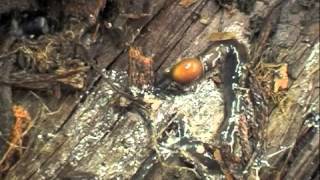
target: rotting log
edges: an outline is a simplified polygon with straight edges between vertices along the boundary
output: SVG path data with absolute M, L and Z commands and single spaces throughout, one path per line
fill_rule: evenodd
M 155 74 L 159 76 L 179 58 L 197 56 L 206 50 L 214 51 L 208 42 L 211 34 L 220 30 L 227 32 L 234 32 L 239 40 L 246 45 L 250 54 L 249 62 L 250 90 L 256 93 L 254 99 L 261 99 L 253 102 L 258 128 L 248 130 L 259 138 L 261 145 L 255 144 L 251 158 L 246 164 L 255 172 L 243 177 L 266 179 L 316 179 L 319 165 L 319 18 L 319 2 L 313 1 L 274 0 L 267 2 L 258 0 L 249 15 L 239 11 L 209 0 L 199 0 L 187 8 L 182 6 L 176 0 L 161 0 L 151 4 L 152 13 L 141 19 L 125 19 L 126 31 L 120 33 L 127 33 L 124 38 L 133 47 L 137 47 L 148 57 L 153 58 Z M 199 177 L 189 169 L 173 168 L 169 164 L 179 167 L 185 166 L 179 159 L 192 162 L 192 157 L 184 156 L 167 160 L 164 164 L 154 162 L 154 168 L 150 171 L 144 169 L 156 156 L 157 150 L 153 137 L 157 131 L 168 128 L 171 122 L 170 118 L 160 123 L 157 129 L 150 132 L 151 125 L 144 118 L 143 113 L 139 111 L 141 104 L 115 91 L 105 79 L 116 82 L 121 85 L 126 83 L 126 72 L 128 64 L 127 47 L 115 45 L 114 36 L 109 36 L 107 31 L 98 31 L 99 42 L 88 48 L 87 59 L 97 72 L 93 72 L 90 84 L 92 88 L 79 99 L 79 94 L 65 93 L 60 101 L 53 97 L 32 92 L 26 93 L 20 90 L 15 91 L 15 101 L 27 106 L 33 116 L 34 127 L 29 133 L 28 145 L 19 161 L 9 170 L 6 179 L 48 179 L 82 177 L 93 178 L 97 175 L 100 179 L 141 177 L 169 179 L 178 176 L 182 179 Z M 289 88 L 276 93 L 274 89 L 274 80 L 283 64 L 288 64 Z M 214 125 L 213 138 L 222 122 L 223 106 L 212 120 Z M 224 167 L 214 177 L 219 180 L 224 175 L 228 177 L 228 167 Z M 111 71 L 103 79 L 100 72 L 104 67 Z M 212 145 L 216 146 L 218 140 L 212 139 Z M 127 91 L 126 87 L 120 87 L 122 91 Z M 202 166 L 194 168 L 200 172 Z M 202 108 L 207 108 L 205 104 Z

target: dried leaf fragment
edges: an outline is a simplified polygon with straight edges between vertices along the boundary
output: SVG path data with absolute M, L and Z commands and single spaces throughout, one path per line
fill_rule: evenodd
M 196 2 L 198 0 L 180 0 L 179 6 L 180 5 L 186 8 L 190 6 Z
M 274 93 L 276 93 L 280 90 L 283 90 L 288 88 L 288 82 L 289 84 L 288 76 L 287 71 L 288 73 L 288 65 L 286 64 L 282 64 L 279 68 L 277 71 L 276 69 L 277 77 L 274 78 Z
M 85 72 L 89 70 L 89 67 L 83 65 L 83 66 L 76 67 L 68 69 L 64 67 L 59 67 L 55 72 L 56 76 L 61 76 L 57 78 L 57 81 L 70 86 L 76 89 L 82 90 L 81 89 L 85 88 L 86 82 L 86 76 Z
M 224 41 L 234 39 L 236 39 L 236 34 L 233 32 L 214 32 L 210 35 L 209 40 L 213 42 L 220 41 Z

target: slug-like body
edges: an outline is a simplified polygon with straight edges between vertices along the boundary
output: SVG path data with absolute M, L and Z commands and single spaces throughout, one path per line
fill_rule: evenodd
M 199 59 L 195 58 L 187 58 L 185 59 L 184 59 L 175 65 L 173 67 L 170 72 L 171 78 L 176 82 L 180 84 L 188 84 L 200 78 L 204 71 L 203 65 L 201 61 Z
M 227 147 L 225 150 L 230 153 L 231 157 L 245 157 L 241 159 L 248 159 L 251 153 L 252 149 L 249 143 L 248 138 L 248 125 L 254 116 L 252 104 L 250 99 L 249 90 L 247 82 L 247 76 L 248 72 L 246 67 L 247 63 L 248 55 L 245 46 L 234 39 L 231 43 L 226 45 L 227 51 L 226 55 L 224 59 L 223 65 L 221 70 L 223 82 L 223 93 L 225 105 L 224 106 L 224 122 L 221 128 L 221 140 L 223 147 Z
M 223 138 L 229 142 L 233 141 L 233 132 L 230 133 L 231 129 L 235 130 L 234 126 L 236 125 L 237 121 L 236 119 L 239 114 L 241 110 L 239 109 L 240 105 L 240 94 L 236 92 L 238 92 L 242 86 L 244 88 L 243 76 L 245 76 L 244 67 L 246 59 L 239 54 L 238 44 L 237 42 L 236 46 L 232 45 L 227 46 L 228 50 L 225 59 L 223 63 L 222 71 L 223 87 L 223 93 L 225 104 L 225 121 L 228 121 L 230 126 L 228 126 L 224 135 Z

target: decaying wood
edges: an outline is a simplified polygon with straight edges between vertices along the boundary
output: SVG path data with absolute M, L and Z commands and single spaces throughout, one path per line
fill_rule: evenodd
M 142 52 L 138 49 L 131 47 L 128 52 L 128 65 L 129 85 L 132 86 L 136 86 L 141 88 L 144 86 L 153 86 L 154 84 L 154 77 L 153 72 L 154 74 L 153 67 L 153 60 L 149 57 L 145 57 Z
M 10 86 L 6 85 L 0 85 L 0 111 L 1 115 L 0 116 L 3 128 L 1 132 L 1 137 L 0 144 L 1 142 L 0 151 L 1 157 L 3 156 L 5 152 L 9 145 L 7 140 L 10 138 L 10 133 L 12 125 L 13 127 L 14 121 L 13 113 L 11 109 L 12 105 L 12 89 Z M 1 61 L 0 68 L 3 72 L 2 76 L 7 79 L 9 77 L 9 73 L 12 67 L 13 62 L 11 60 Z
M 207 0 L 198 0 L 187 7 L 181 6 L 179 1 L 169 0 L 155 0 L 149 4 L 151 11 L 138 18 L 133 18 L 132 14 L 124 19 L 120 17 L 116 21 L 125 22 L 125 30 L 119 33 L 126 33 L 120 42 L 138 48 L 145 57 L 152 58 L 155 74 L 159 75 L 179 58 L 196 57 L 206 51 L 214 53 L 216 46 L 210 46 L 210 35 L 219 31 L 234 32 L 238 40 L 247 46 L 250 53 L 249 63 L 250 89 L 253 93 L 252 97 L 256 118 L 254 125 L 247 122 L 241 122 L 241 134 L 244 146 L 254 146 L 244 155 L 247 168 L 240 177 L 251 179 L 314 179 L 318 177 L 316 173 L 319 161 L 319 17 L 315 15 L 319 10 L 319 2 L 313 1 L 309 2 L 289 0 L 283 1 L 273 0 L 268 2 L 257 1 L 253 10 L 248 15 L 235 9 L 230 10 L 215 1 Z M 171 178 L 178 175 L 181 179 L 201 177 L 202 166 L 195 166 L 196 172 L 172 167 L 181 167 L 181 159 L 189 163 L 196 161 L 186 152 L 180 153 L 177 159 L 173 158 L 163 163 L 158 160 L 154 161 L 153 157 L 157 158 L 157 142 L 172 122 L 167 119 L 150 132 L 153 126 L 145 117 L 144 110 L 139 104 L 116 92 L 104 78 L 109 78 L 120 87 L 127 82 L 126 72 L 128 67 L 128 49 L 124 46 L 120 46 L 106 30 L 99 30 L 97 34 L 97 43 L 82 46 L 87 49 L 87 62 L 96 72 L 92 73 L 91 84 L 96 85 L 79 100 L 78 94 L 64 94 L 64 98 L 58 99 L 46 95 L 30 92 L 21 99 L 14 100 L 27 106 L 33 118 L 34 123 L 29 135 L 29 142 L 22 157 L 8 172 L 6 179 L 61 179 L 71 177 L 75 174 L 90 177 L 98 176 L 102 179 L 117 178 Z M 281 64 L 288 64 L 289 86 L 287 90 L 274 91 L 274 79 L 277 75 L 276 67 Z M 221 158 L 216 158 L 216 166 L 222 167 L 213 178 L 220 179 L 224 176 L 231 178 L 234 174 Z M 214 128 L 212 136 L 218 137 L 216 133 L 222 123 L 221 113 L 211 120 Z M 216 146 L 218 140 L 212 139 L 212 147 L 205 147 L 212 150 L 212 157 L 217 151 Z M 0 91 L 8 91 L 10 83 L 0 85 Z M 152 170 L 145 170 L 149 163 L 156 164 Z M 11 112 L 1 106 L 0 113 Z M 101 71 L 104 67 L 113 71 Z M 0 96 L 1 104 L 6 98 Z M 22 92 L 15 92 L 21 97 Z M 169 175 L 164 175 L 161 170 Z M 11 81 L 2 76 L 6 80 Z

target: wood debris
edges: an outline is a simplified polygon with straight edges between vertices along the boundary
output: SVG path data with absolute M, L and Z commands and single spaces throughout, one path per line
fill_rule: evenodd
M 129 78 L 129 84 L 134 86 L 141 87 L 151 85 L 153 85 L 154 82 L 153 59 L 150 57 L 145 56 L 138 48 L 130 47 L 128 54 L 129 60 L 128 74 Z
M 214 32 L 210 34 L 209 39 L 209 40 L 213 42 L 220 41 L 224 41 L 229 40 L 236 39 L 236 34 L 233 32 Z
M 20 157 L 22 153 L 23 138 L 31 127 L 31 118 L 28 112 L 23 106 L 15 105 L 12 109 L 13 112 L 15 117 L 15 123 L 11 131 L 11 138 L 9 142 L 8 141 L 9 146 L 6 152 L 0 161 L 0 172 L 5 171 L 9 168 L 11 163 L 10 163 L 16 152 Z
M 261 63 L 257 65 L 256 70 L 256 76 L 259 81 L 259 82 L 268 97 L 269 96 L 275 103 L 279 103 L 283 100 L 284 96 L 284 92 L 280 91 L 288 88 L 289 81 L 288 74 L 288 65 L 285 63 L 280 64 L 266 63 Z
M 183 7 L 187 8 L 196 2 L 198 0 L 180 0 L 179 5 L 183 6 Z

